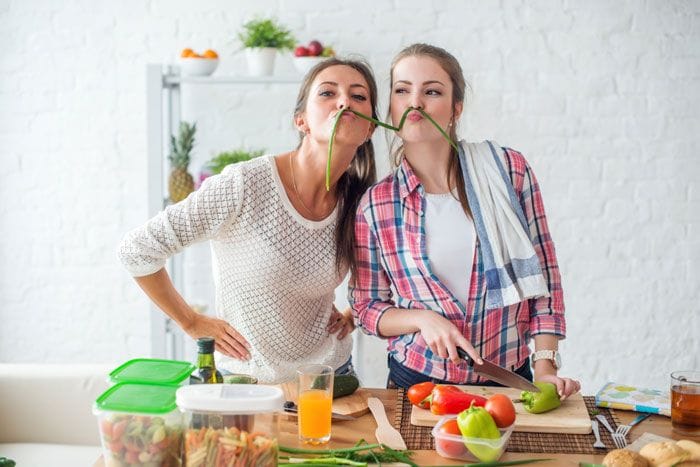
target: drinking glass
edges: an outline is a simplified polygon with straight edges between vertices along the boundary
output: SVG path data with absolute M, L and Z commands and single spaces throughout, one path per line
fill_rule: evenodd
M 331 421 L 334 372 L 332 366 L 313 364 L 301 367 L 297 370 L 298 390 L 298 414 L 299 438 L 302 442 L 315 445 L 327 443 L 331 436 Z
M 700 434 L 700 371 L 676 371 L 671 374 L 671 417 L 673 430 L 681 434 L 696 435 Z

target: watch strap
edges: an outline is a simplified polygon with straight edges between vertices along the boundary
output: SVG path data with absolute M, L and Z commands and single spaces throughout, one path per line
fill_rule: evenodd
M 560 368 L 560 358 L 558 350 L 544 349 L 546 350 L 539 350 L 532 353 L 531 358 L 532 365 L 534 368 L 534 363 L 539 360 L 550 360 L 555 368 L 558 369 Z

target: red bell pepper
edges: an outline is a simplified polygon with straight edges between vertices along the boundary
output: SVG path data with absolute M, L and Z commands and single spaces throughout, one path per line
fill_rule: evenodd
M 407 393 L 407 397 L 412 404 L 417 406 L 423 409 L 428 409 L 430 406 L 430 396 L 435 384 L 429 381 L 427 382 L 419 383 L 414 385 L 410 387 Z
M 473 405 L 475 406 L 482 407 L 486 404 L 487 399 L 481 396 L 464 392 L 455 386 L 447 385 L 436 385 L 431 394 L 431 400 L 430 409 L 432 413 L 438 415 L 457 414 L 467 409 Z

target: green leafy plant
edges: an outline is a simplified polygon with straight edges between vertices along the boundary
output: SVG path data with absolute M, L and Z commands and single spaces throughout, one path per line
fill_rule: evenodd
M 255 19 L 247 22 L 243 26 L 243 31 L 238 34 L 238 36 L 245 48 L 259 48 L 268 47 L 285 50 L 291 50 L 295 44 L 295 39 L 291 32 L 283 26 L 272 19 Z
M 214 175 L 221 173 L 226 166 L 232 164 L 249 160 L 264 154 L 264 149 L 256 150 L 237 149 L 229 151 L 222 152 L 207 162 L 206 166 L 211 172 Z

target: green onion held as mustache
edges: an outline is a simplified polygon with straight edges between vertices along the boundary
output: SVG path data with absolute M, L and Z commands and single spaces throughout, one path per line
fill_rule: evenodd
M 336 114 L 329 144 L 326 172 L 326 189 L 330 192 L 330 177 L 332 153 L 334 141 L 340 118 L 345 111 L 349 111 L 361 118 L 382 127 L 398 132 L 403 128 L 407 116 L 410 111 L 415 110 L 419 112 L 435 126 L 441 134 L 455 150 L 458 150 L 457 146 L 440 126 L 435 122 L 433 118 L 422 109 L 412 107 L 408 107 L 403 114 L 397 127 L 390 125 L 351 109 L 342 109 Z

